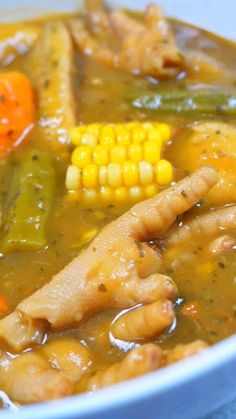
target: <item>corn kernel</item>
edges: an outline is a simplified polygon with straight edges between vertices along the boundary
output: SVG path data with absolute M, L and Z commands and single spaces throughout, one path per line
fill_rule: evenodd
M 117 163 L 111 163 L 108 165 L 107 172 L 107 177 L 109 186 L 116 188 L 122 185 L 122 179 L 121 166 Z
M 152 126 L 152 128 L 148 130 L 148 138 L 150 141 L 154 141 L 159 144 L 160 149 L 161 148 L 163 139 L 162 138 L 161 132 L 160 132 L 159 128 L 158 128 L 154 126 L 153 128 Z
M 87 189 L 83 191 L 83 202 L 88 205 L 94 205 L 94 203 L 96 203 L 98 198 L 98 194 L 96 190 L 97 189 Z
M 127 150 L 125 145 L 120 144 L 116 144 L 111 150 L 111 161 L 117 163 L 122 163 L 126 160 L 127 154 Z
M 116 188 L 114 192 L 114 198 L 115 202 L 120 203 L 118 204 L 123 204 L 127 202 L 128 200 L 128 191 L 126 187 L 118 187 L 120 188 Z
M 144 187 L 144 194 L 146 199 L 151 198 L 157 194 L 158 193 L 158 189 L 156 185 L 149 185 Z
M 102 186 L 99 193 L 100 197 L 102 203 L 107 204 L 111 203 L 113 200 L 113 192 L 111 187 L 107 186 Z
M 69 137 L 77 146 L 71 157 L 72 164 L 68 167 L 66 177 L 66 187 L 80 192 L 81 199 L 94 204 L 97 199 L 104 204 L 115 202 L 123 204 L 129 200 L 138 201 L 155 195 L 158 190 L 157 184 L 163 186 L 171 182 L 173 177 L 173 169 L 170 163 L 160 157 L 163 144 L 169 140 L 171 135 L 171 129 L 167 124 L 154 122 L 139 122 L 135 121 L 121 124 L 106 124 L 96 123 L 75 127 L 69 131 Z
M 143 192 L 142 188 L 138 186 L 134 186 L 129 189 L 129 195 L 132 201 L 137 202 L 141 201 L 143 198 Z
M 108 182 L 107 177 L 107 166 L 102 166 L 100 167 L 99 168 L 99 172 L 98 176 L 99 180 L 99 185 L 103 186 L 107 185 Z
M 165 143 L 166 143 L 170 140 L 171 136 L 171 129 L 169 125 L 162 123 L 164 124 L 158 124 L 158 127 L 162 136 L 164 144 Z
M 154 177 L 153 168 L 151 164 L 145 161 L 143 161 L 139 163 L 139 178 L 142 185 L 149 185 L 153 183 L 154 179 Z
M 132 133 L 132 142 L 135 143 L 141 143 L 145 140 L 147 135 L 146 130 L 140 126 L 138 127 L 133 128 Z
M 99 123 L 91 123 L 93 124 L 89 124 L 86 131 L 89 133 L 94 134 L 97 139 L 99 135 L 102 127 L 103 126 Z
M 82 131 L 80 126 L 78 126 L 70 128 L 68 132 L 68 136 L 71 142 L 76 146 L 80 145 L 81 138 L 82 134 Z
M 70 165 L 67 170 L 66 177 L 66 186 L 68 190 L 75 190 L 79 188 L 80 184 L 80 171 L 78 167 L 73 165 Z
M 142 160 L 143 156 L 143 150 L 141 145 L 139 144 L 134 143 L 134 144 L 131 143 L 128 148 L 128 156 L 130 160 L 136 162 L 140 162 Z
M 115 139 L 114 126 L 111 124 L 107 124 L 102 127 L 100 137 L 100 142 L 101 144 L 106 146 L 106 147 L 110 148 L 114 145 L 115 141 Z
M 88 146 L 83 145 L 78 147 L 73 151 L 71 160 L 73 165 L 74 165 L 80 168 L 83 168 L 88 165 L 91 161 L 91 148 Z
M 103 145 L 98 145 L 94 148 L 93 153 L 93 162 L 99 166 L 106 165 L 108 164 L 109 157 L 109 153 L 107 148 Z
M 130 142 L 131 135 L 129 130 L 125 125 L 121 124 L 117 125 L 116 124 L 115 130 L 117 143 L 120 144 L 124 145 L 128 145 Z
M 133 186 L 137 185 L 138 181 L 138 168 L 136 163 L 131 161 L 127 161 L 123 163 L 122 172 L 124 185 L 129 186 Z
M 157 163 L 160 159 L 160 145 L 154 141 L 151 141 L 149 140 L 144 142 L 144 160 L 152 164 L 153 164 Z
M 132 122 L 128 122 L 125 124 L 126 126 L 129 130 L 133 130 L 135 128 L 140 126 L 140 123 L 136 121 L 130 121 Z
M 97 143 L 97 139 L 95 135 L 92 133 L 86 132 L 82 134 L 81 139 L 81 144 L 83 145 L 87 145 L 91 147 L 95 147 Z
M 98 185 L 98 169 L 96 165 L 94 164 L 90 164 L 83 169 L 82 178 L 83 182 L 83 186 L 87 189 L 93 189 L 97 187 Z
M 172 182 L 173 178 L 173 168 L 170 162 L 166 160 L 163 159 L 158 162 L 156 166 L 156 180 L 159 185 L 163 186 L 168 184 Z
M 144 122 L 142 125 L 144 129 L 148 131 L 150 129 L 153 127 L 153 123 L 149 122 Z

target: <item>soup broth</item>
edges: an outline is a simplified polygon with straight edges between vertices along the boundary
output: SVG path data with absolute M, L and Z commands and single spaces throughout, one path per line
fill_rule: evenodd
M 199 71 L 179 71 L 177 76 L 167 81 L 150 76 L 134 75 L 102 65 L 97 60 L 76 51 L 73 78 L 76 113 L 76 125 L 95 123 L 124 123 L 132 121 L 150 122 L 155 121 L 171 125 L 172 135 L 165 149 L 164 156 L 174 166 L 174 182 L 178 181 L 205 162 L 196 159 L 196 142 L 189 140 L 194 125 L 217 122 L 227 124 L 236 129 L 234 116 L 223 115 L 199 116 L 194 113 L 188 114 L 155 113 L 151 110 L 132 107 L 127 101 L 127 97 L 141 96 L 150 90 L 158 92 L 191 90 L 196 91 L 210 88 L 214 91 L 235 94 L 235 73 L 236 57 L 234 44 L 198 28 L 179 21 L 172 20 L 170 24 L 178 44 L 183 54 L 197 55 L 207 62 L 205 69 L 203 64 Z M 93 361 L 92 371 L 121 361 L 128 352 L 141 344 L 151 342 L 157 343 L 163 350 L 168 350 L 179 344 L 187 344 L 200 338 L 210 345 L 231 335 L 236 332 L 236 267 L 234 247 L 220 254 L 209 251 L 209 239 L 204 235 L 167 248 L 164 244 L 163 260 L 160 273 L 170 276 L 177 285 L 178 291 L 174 303 L 175 318 L 171 325 L 162 332 L 152 337 L 125 341 L 115 338 L 111 331 L 111 323 L 124 312 L 118 307 L 107 307 L 84 318 L 80 323 L 54 330 L 50 326 L 44 336 L 43 345 L 70 337 L 81 343 L 92 353 Z M 107 206 L 82 205 L 75 195 L 66 191 L 65 178 L 68 162 L 64 155 L 64 149 L 59 150 L 52 155 L 55 172 L 55 191 L 49 216 L 46 225 L 47 246 L 42 250 L 0 250 L 0 295 L 7 303 L 7 313 L 3 309 L 0 315 L 2 319 L 15 309 L 20 302 L 48 282 L 75 257 L 79 255 L 107 224 L 114 220 L 132 206 L 132 201 L 122 205 L 112 203 Z M 52 153 L 46 141 L 41 141 L 40 129 L 36 122 L 27 139 L 0 160 L 0 183 L 1 213 L 4 213 L 11 177 L 17 161 L 29 150 L 36 149 Z M 213 191 L 196 204 L 188 215 L 189 218 L 197 217 L 218 206 L 227 206 L 234 203 L 234 196 L 219 196 Z M 37 70 L 30 51 L 16 58 L 10 63 L 2 65 L 1 72 L 19 71 L 27 75 L 36 90 L 34 75 Z M 49 21 L 54 20 L 52 15 L 42 20 L 31 23 L 40 29 Z M 233 176 L 236 180 L 235 166 L 226 153 L 225 161 L 229 166 Z M 206 162 L 217 167 L 217 161 L 205 150 Z M 84 379 L 77 381 L 74 392 L 79 392 L 85 389 Z M 41 345 L 29 345 L 26 349 L 37 353 L 41 351 Z M 66 24 L 71 16 L 64 15 L 55 17 Z M 182 219 L 178 219 L 173 228 L 181 227 Z M 220 70 L 213 72 L 210 67 L 216 64 Z M 204 155 L 204 146 L 201 145 L 200 156 Z M 130 14 L 141 20 L 142 16 L 135 14 Z M 15 354 L 14 349 L 9 348 L 9 352 Z M 4 239 L 4 228 L 0 239 Z M 0 26 L 0 34 L 5 30 Z

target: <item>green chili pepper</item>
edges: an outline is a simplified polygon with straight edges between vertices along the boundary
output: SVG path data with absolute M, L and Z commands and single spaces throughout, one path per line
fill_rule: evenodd
M 147 110 L 151 110 L 160 113 L 180 114 L 192 116 L 197 115 L 236 115 L 236 95 L 211 91 L 192 91 L 184 89 L 186 90 L 180 90 L 169 92 L 170 91 L 155 93 L 153 92 L 132 98 L 128 98 L 128 102 L 132 104 L 133 107 Z
M 55 183 L 55 174 L 52 160 L 49 154 L 41 151 L 31 150 L 25 154 L 16 167 L 10 185 L 3 221 L 3 233 L 2 250 L 15 250 L 38 249 L 43 249 L 46 245 L 45 226 L 48 218 L 52 203 Z

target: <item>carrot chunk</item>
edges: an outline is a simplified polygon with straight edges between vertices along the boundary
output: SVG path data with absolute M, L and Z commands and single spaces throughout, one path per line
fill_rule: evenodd
M 182 314 L 187 317 L 193 320 L 195 320 L 199 319 L 201 310 L 201 308 L 200 304 L 196 301 L 192 301 L 187 303 L 186 303 L 182 306 L 181 311 Z
M 35 108 L 33 91 L 30 82 L 26 76 L 19 72 L 9 72 L 7 73 L 0 73 L 0 156 L 11 150 L 14 147 L 18 145 L 26 138 L 28 131 L 32 128 L 35 117 Z
M 3 296 L 0 296 L 0 314 L 5 313 L 9 311 L 9 306 L 6 300 Z

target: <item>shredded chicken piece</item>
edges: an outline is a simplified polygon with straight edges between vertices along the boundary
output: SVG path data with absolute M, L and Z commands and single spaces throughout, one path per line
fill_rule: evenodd
M 73 388 L 72 384 L 64 375 L 50 367 L 46 360 L 37 353 L 27 352 L 15 358 L 5 355 L 1 356 L 0 361 L 0 373 L 1 389 L 7 393 L 12 400 L 23 404 L 63 398 L 72 394 Z
M 112 325 L 111 331 L 114 337 L 122 340 L 129 341 L 133 341 L 137 339 L 148 338 L 152 337 L 164 331 L 173 322 L 174 316 L 174 312 L 172 302 L 167 300 L 161 300 L 149 305 L 138 307 L 128 312 L 117 318 L 117 319 Z
M 191 208 L 198 200 L 204 196 L 216 182 L 216 175 L 215 170 L 209 167 L 203 167 L 174 186 L 160 193 L 155 197 L 136 205 L 115 221 L 104 228 L 100 233 L 86 249 L 48 283 L 24 300 L 17 306 L 16 311 L 31 319 L 46 320 L 55 329 L 68 326 L 82 321 L 86 316 L 106 307 L 128 308 L 138 304 L 150 304 L 162 298 L 172 300 L 177 292 L 175 284 L 169 277 L 156 273 L 161 263 L 161 257 L 151 246 L 143 242 L 166 232 L 175 221 L 177 216 Z M 10 344 L 12 340 L 11 331 L 15 321 L 12 314 L 0 321 L 0 337 Z M 18 339 L 18 348 L 29 346 L 33 339 L 23 328 L 22 333 L 22 340 Z
M 87 13 L 85 16 L 89 19 L 91 28 L 93 28 L 93 33 L 109 32 L 118 34 L 119 46 L 118 50 L 112 48 L 93 37 L 86 25 L 86 18 L 71 19 L 70 24 L 72 35 L 79 50 L 86 55 L 90 56 L 105 65 L 123 70 L 131 73 L 149 75 L 160 77 L 173 77 L 178 73 L 183 65 L 184 60 L 175 42 L 170 26 L 161 11 L 157 6 L 152 4 L 148 6 L 145 12 L 145 20 L 143 23 L 128 15 L 124 12 L 120 10 L 116 10 L 109 13 L 102 6 L 102 1 L 97 1 L 92 7 L 92 0 L 87 0 Z
M 165 353 L 166 358 L 166 362 L 167 364 L 171 364 L 192 356 L 199 353 L 208 348 L 208 347 L 207 343 L 201 340 L 197 340 L 188 344 L 180 344 L 178 345 L 174 348 L 170 350 Z
M 143 345 L 138 348 L 133 350 L 121 361 L 103 369 L 99 370 L 89 378 L 86 387 L 87 390 L 92 391 L 118 383 L 126 380 L 131 379 L 155 370 L 159 368 L 163 365 L 162 354 L 162 350 L 156 345 L 151 343 Z

